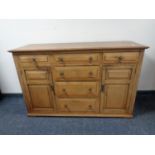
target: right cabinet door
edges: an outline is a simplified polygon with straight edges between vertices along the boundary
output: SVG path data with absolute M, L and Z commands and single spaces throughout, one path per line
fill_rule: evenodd
M 130 103 L 130 99 L 132 90 L 132 82 L 134 78 L 135 70 L 135 66 L 133 65 L 113 65 L 111 66 L 105 66 L 103 67 L 102 84 L 103 87 L 102 92 L 102 99 L 101 110 L 103 113 L 112 114 L 127 114 L 128 112 L 128 108 Z

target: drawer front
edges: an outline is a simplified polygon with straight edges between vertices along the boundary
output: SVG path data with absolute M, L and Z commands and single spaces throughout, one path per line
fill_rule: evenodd
M 31 67 L 37 67 L 37 68 L 41 66 L 48 66 L 49 65 L 48 62 L 49 62 L 48 57 L 47 55 L 21 55 L 23 56 L 19 56 L 19 61 L 21 66 L 24 67 L 28 68 Z
M 98 64 L 100 63 L 100 58 L 101 60 L 100 54 L 96 53 L 91 54 L 87 53 L 89 54 L 61 54 L 53 55 L 52 60 L 53 63 L 59 65 L 65 65 L 70 64 L 70 65 L 72 64 L 75 65 L 73 64 L 78 65 L 76 64 L 80 65 L 87 64 L 87 65 Z
M 23 56 L 19 56 L 19 58 L 20 62 L 24 62 L 22 63 L 27 62 L 33 62 L 35 60 L 37 62 L 47 62 L 48 60 L 48 56 L 44 55 L 21 55 Z
M 99 80 L 100 78 L 100 67 L 90 66 L 86 66 L 88 67 L 84 66 L 80 67 L 76 66 L 77 67 L 55 67 L 53 73 L 54 80 L 59 81 L 65 81 L 70 80 L 68 81 L 80 80 L 78 81 L 85 80 L 90 80 L 88 81 L 95 80 Z
M 65 97 L 63 98 L 70 97 L 95 97 L 99 95 L 99 82 L 56 82 L 55 86 L 56 96 L 61 97 Z
M 98 99 L 57 99 L 57 105 L 58 111 L 63 112 L 88 112 L 86 113 L 91 112 L 99 112 L 99 104 Z
M 130 52 L 132 53 L 128 52 L 122 53 L 124 52 L 120 53 L 104 53 L 103 56 L 103 63 L 136 63 L 138 60 L 139 56 L 139 52 Z

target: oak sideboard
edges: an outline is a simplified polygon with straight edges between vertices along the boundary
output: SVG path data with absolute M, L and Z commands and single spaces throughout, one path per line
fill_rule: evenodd
M 76 43 L 66 43 L 44 44 L 33 44 L 12 50 L 13 56 L 25 101 L 28 113 L 28 116 L 75 116 L 98 117 L 132 117 L 133 113 L 138 81 L 140 74 L 144 52 L 144 50 L 149 47 L 130 41 L 117 41 L 115 42 L 98 42 Z

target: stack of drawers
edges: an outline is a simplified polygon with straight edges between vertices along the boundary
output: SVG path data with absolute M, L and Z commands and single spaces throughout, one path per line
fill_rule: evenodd
M 99 112 L 100 93 L 101 85 L 101 71 L 100 67 L 101 57 L 99 53 L 95 53 L 91 54 L 89 53 L 87 54 L 61 54 L 53 55 L 52 60 L 52 64 L 54 65 L 53 70 L 53 77 L 55 92 L 56 96 L 57 110 L 61 112 L 82 112 L 87 113 L 91 112 L 95 113 Z

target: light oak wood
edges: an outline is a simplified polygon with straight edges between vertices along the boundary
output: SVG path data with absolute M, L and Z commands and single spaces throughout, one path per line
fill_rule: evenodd
M 34 62 L 32 61 L 41 62 L 47 62 L 48 60 L 48 56 L 46 55 L 21 55 L 23 56 L 19 56 L 19 61 L 22 62 Z
M 38 54 L 38 51 L 54 51 L 61 52 L 62 50 L 64 51 L 71 50 L 72 52 L 76 50 L 94 50 L 98 49 L 103 50 L 112 50 L 116 51 L 116 49 L 145 49 L 149 47 L 147 46 L 141 45 L 141 44 L 130 41 L 114 41 L 110 42 L 88 42 L 70 43 L 63 43 L 45 44 L 34 44 L 28 45 L 18 48 L 9 51 L 12 52 L 37 52 Z
M 99 112 L 99 104 L 98 99 L 80 99 L 82 98 L 74 99 L 70 99 L 66 98 L 68 99 L 64 98 L 66 99 L 58 99 L 57 101 L 58 107 L 58 111 L 61 112 L 73 112 L 71 113 L 79 112 L 90 113 L 95 112 L 95 113 Z
M 100 62 L 101 58 L 99 53 L 95 53 L 87 54 L 89 53 L 85 54 L 82 54 L 82 52 L 79 54 L 54 54 L 51 58 L 52 64 L 61 65 L 96 65 L 100 64 Z M 95 52 L 97 52 L 96 50 Z
M 55 90 L 56 96 L 61 97 L 87 97 L 92 98 L 90 97 L 95 97 L 99 96 L 99 82 L 56 82 L 55 86 Z
M 130 83 L 132 79 L 135 74 L 136 69 L 135 71 L 136 66 L 134 65 L 127 65 L 121 64 L 123 65 L 116 65 L 104 66 L 103 69 L 102 73 L 103 75 L 102 77 L 103 83 L 107 84 L 110 83 Z
M 49 59 L 48 55 L 21 55 L 17 58 L 19 59 L 20 66 L 24 68 L 37 68 L 37 69 L 42 67 L 46 67 L 50 66 Z
M 48 85 L 28 85 L 29 92 L 30 92 L 32 108 L 33 110 L 40 109 L 51 109 L 51 111 L 54 107 L 53 94 L 51 90 L 51 87 Z
M 85 112 L 57 112 L 41 111 L 37 112 L 36 111 L 26 114 L 29 116 L 59 116 L 63 117 L 61 116 L 65 117 L 63 116 L 68 117 L 113 117 L 128 118 L 132 118 L 133 116 L 132 114 L 124 113 L 123 111 L 123 113 L 120 111 L 116 113 L 115 112 L 114 114 L 112 110 L 111 113 L 96 113 L 92 112 L 94 113 L 90 112 L 92 113 L 88 112 L 87 113 Z
M 54 67 L 53 72 L 53 77 L 55 81 L 93 81 L 100 80 L 100 67 L 98 66 L 73 66 L 75 67 L 71 66 L 73 67 Z
M 138 82 L 142 66 L 143 58 L 144 54 L 144 50 L 139 51 L 142 52 L 140 54 L 139 63 L 137 65 L 136 71 L 134 77 L 133 76 L 133 81 L 131 82 L 132 90 L 130 92 L 131 96 L 130 101 L 128 105 L 128 112 L 129 114 L 133 114 L 135 100 L 136 98 L 136 92 L 138 84 Z
M 126 109 L 127 100 L 128 96 L 129 88 L 129 84 L 109 84 L 105 86 L 104 97 L 103 106 L 104 104 L 103 109 L 103 110 L 106 109 Z
M 139 56 L 139 52 L 132 52 L 132 53 L 127 51 L 124 53 L 105 53 L 103 56 L 103 62 L 106 63 L 134 63 L 138 61 Z
M 132 70 L 128 69 L 109 69 L 107 72 L 106 80 L 107 79 L 111 79 L 109 80 L 114 79 L 119 79 L 123 80 L 126 79 L 130 79 L 131 78 Z
M 48 81 L 49 79 L 48 71 L 46 70 L 38 70 L 40 71 L 36 70 L 27 70 L 26 69 L 25 74 L 27 81 L 38 81 L 39 80 L 44 81 Z
M 143 59 L 144 49 L 149 47 L 132 42 L 107 42 L 103 43 L 82 43 L 38 45 L 31 45 L 16 49 L 12 51 L 23 93 L 29 116 L 86 116 L 93 117 L 91 116 L 100 117 L 132 117 L 133 113 L 134 105 L 136 94 L 136 88 L 137 86 Z

